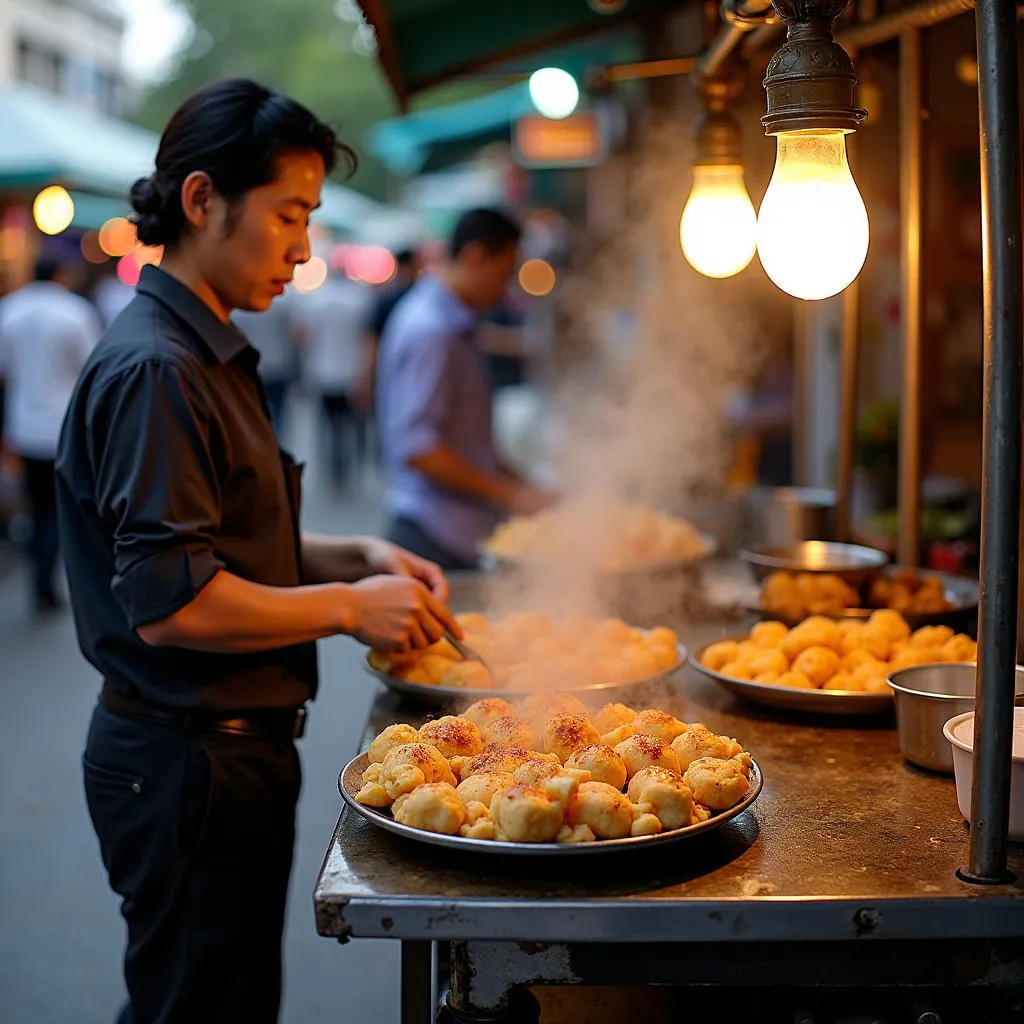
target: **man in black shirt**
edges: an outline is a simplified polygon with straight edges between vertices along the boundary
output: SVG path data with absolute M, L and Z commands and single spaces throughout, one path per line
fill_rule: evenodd
M 378 539 L 317 537 L 299 533 L 300 467 L 278 447 L 257 372 L 258 354 L 228 320 L 232 309 L 265 310 L 309 253 L 308 219 L 340 148 L 332 131 L 295 102 L 245 80 L 216 82 L 191 98 L 174 115 L 161 140 L 154 175 L 137 183 L 131 195 L 141 242 L 166 247 L 161 268 L 146 268 L 136 297 L 91 355 L 68 408 L 57 461 L 58 509 L 79 643 L 104 680 L 83 756 L 87 802 L 112 888 L 121 896 L 129 935 L 124 967 L 129 996 L 121 1024 L 270 1024 L 277 1019 L 281 982 L 281 942 L 301 770 L 294 744 L 317 684 L 315 640 L 341 631 L 384 650 L 419 649 L 457 627 L 445 605 L 448 586 L 439 568 Z

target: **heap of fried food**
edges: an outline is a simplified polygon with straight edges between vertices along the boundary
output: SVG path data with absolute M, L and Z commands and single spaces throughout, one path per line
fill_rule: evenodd
M 391 725 L 372 741 L 357 802 L 392 814 L 396 821 L 423 830 L 468 838 L 526 843 L 578 843 L 658 834 L 697 824 L 738 804 L 748 794 L 753 761 L 734 738 L 717 735 L 702 724 L 688 724 L 659 709 L 637 710 L 616 702 L 592 711 L 570 693 L 538 693 L 514 705 L 496 697 L 482 698 L 457 716 L 444 716 L 417 729 L 407 724 Z
M 481 614 L 469 613 L 456 616 L 465 634 L 465 643 L 480 655 L 489 668 L 476 661 L 464 661 L 445 639 L 425 649 L 400 656 L 373 651 L 368 658 L 372 667 L 405 681 L 465 689 L 507 688 L 516 691 L 533 691 L 558 687 L 572 689 L 593 685 L 625 683 L 653 677 L 672 669 L 679 664 L 678 639 L 674 632 L 662 626 L 649 631 L 634 628 L 619 619 L 600 620 L 581 618 L 554 620 L 541 613 L 515 613 L 493 622 Z M 488 668 L 499 678 L 493 679 Z
M 887 692 L 887 678 L 899 669 L 941 662 L 975 662 L 977 654 L 976 642 L 944 625 L 922 627 L 913 633 L 902 615 L 890 609 L 876 610 L 866 622 L 811 616 L 792 629 L 780 622 L 766 621 L 755 625 L 745 641 L 724 640 L 706 647 L 700 662 L 712 671 L 731 678 L 793 688 L 876 693 Z
M 762 604 L 766 612 L 792 623 L 813 615 L 841 617 L 851 608 L 891 609 L 904 614 L 935 614 L 949 610 L 951 606 L 939 577 L 919 574 L 911 569 L 899 568 L 886 575 L 877 577 L 868 584 L 864 594 L 836 575 L 828 573 L 799 573 L 775 572 L 765 579 L 762 586 Z
M 597 554 L 600 569 L 609 572 L 620 572 L 638 563 L 695 559 L 708 554 L 708 542 L 692 524 L 684 519 L 659 512 L 642 505 L 585 504 L 581 503 L 560 506 L 528 517 L 514 517 L 500 524 L 485 543 L 485 549 L 495 556 L 508 559 L 574 560 L 591 563 Z

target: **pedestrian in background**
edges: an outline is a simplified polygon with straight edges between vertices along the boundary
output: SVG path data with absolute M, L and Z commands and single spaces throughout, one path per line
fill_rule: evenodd
M 39 613 L 60 608 L 55 579 L 59 547 L 55 497 L 54 466 L 61 426 L 76 380 L 101 332 L 101 323 L 93 306 L 73 290 L 80 282 L 79 267 L 47 256 L 36 263 L 34 281 L 0 300 L 0 373 L 6 384 L 4 443 L 22 459 L 26 500 L 33 527 L 29 549 L 33 570 L 33 601 Z

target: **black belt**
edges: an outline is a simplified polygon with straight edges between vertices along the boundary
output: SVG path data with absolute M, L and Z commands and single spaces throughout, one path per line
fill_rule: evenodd
M 305 733 L 306 708 L 275 709 L 269 708 L 238 710 L 215 709 L 206 707 L 193 709 L 175 708 L 148 701 L 135 695 L 123 692 L 104 682 L 100 695 L 100 702 L 105 709 L 118 715 L 175 725 L 191 732 L 224 734 L 284 741 L 301 738 Z

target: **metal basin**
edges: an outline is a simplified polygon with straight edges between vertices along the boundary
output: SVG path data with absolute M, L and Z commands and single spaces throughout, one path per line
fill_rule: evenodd
M 759 487 L 751 490 L 747 496 L 748 537 L 752 542 L 777 547 L 787 547 L 807 540 L 830 539 L 834 536 L 834 525 L 836 497 L 833 491 L 815 488 L 783 487 L 775 488 Z
M 901 751 L 907 760 L 922 767 L 947 774 L 954 773 L 953 752 L 943 733 L 944 724 L 954 717 L 974 710 L 977 665 L 971 664 L 953 664 L 944 663 L 904 669 L 893 674 L 888 681 L 895 697 L 898 736 Z M 1017 666 L 1015 692 L 1019 703 L 1024 698 L 1024 667 Z
M 789 546 L 762 545 L 746 548 L 740 552 L 740 558 L 750 566 L 759 582 L 778 570 L 795 573 L 826 573 L 836 575 L 855 587 L 879 573 L 889 559 L 884 552 L 863 546 L 814 540 Z

